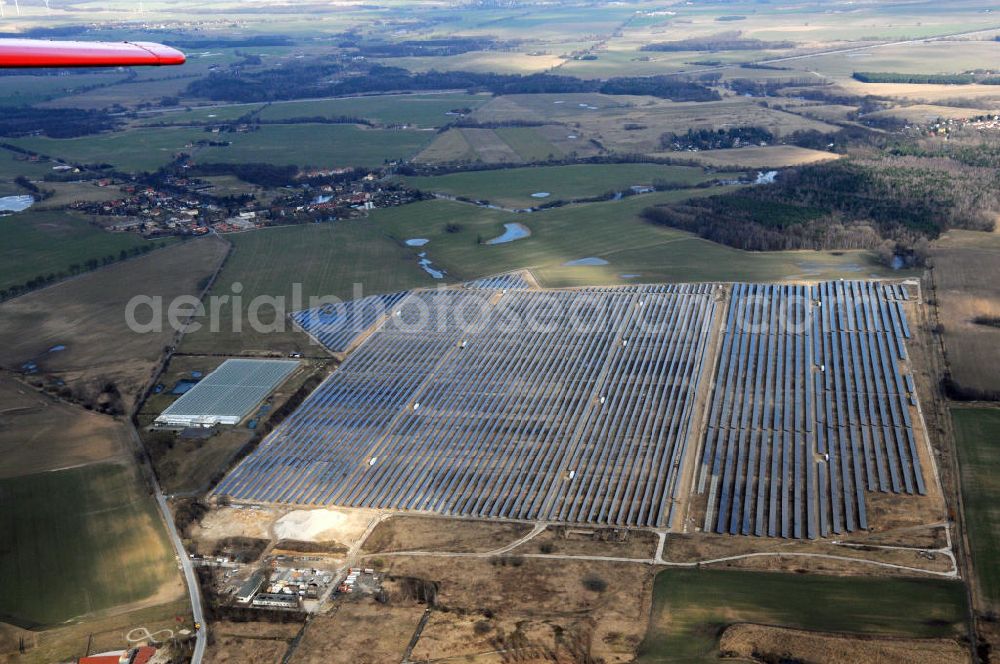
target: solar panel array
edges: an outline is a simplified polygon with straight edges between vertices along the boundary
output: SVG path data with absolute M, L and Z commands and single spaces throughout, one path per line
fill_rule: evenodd
M 453 515 L 641 526 L 668 525 L 688 444 L 689 423 L 716 304 L 712 285 L 692 286 L 654 286 L 578 291 L 512 290 L 506 293 L 465 289 L 415 292 L 396 307 L 397 312 L 359 347 L 262 445 L 223 480 L 216 492 L 247 501 L 423 510 Z
M 363 334 L 390 314 L 393 306 L 400 302 L 410 291 L 404 291 L 395 293 L 373 296 L 342 302 L 328 304 L 292 313 L 291 318 L 309 334 L 329 349 L 336 352 L 345 352 Z
M 464 283 L 465 288 L 474 289 L 490 289 L 499 290 L 522 289 L 529 289 L 533 287 L 524 276 L 522 272 L 512 272 L 483 278 Z
M 222 418 L 239 421 L 292 373 L 299 363 L 293 360 L 228 359 L 167 408 L 157 419 L 162 422 L 170 422 L 184 418 Z
M 912 376 L 902 373 L 899 364 L 907 358 L 904 339 L 911 336 L 900 301 L 909 298 L 904 287 L 867 282 L 826 282 L 813 287 L 735 284 L 729 304 L 707 427 L 697 492 L 708 493 L 705 530 L 732 534 L 810 538 L 868 528 L 865 491 L 926 494 L 910 410 L 916 403 Z

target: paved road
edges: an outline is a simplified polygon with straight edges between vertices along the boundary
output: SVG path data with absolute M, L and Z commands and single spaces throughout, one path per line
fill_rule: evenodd
M 154 484 L 157 502 L 165 521 L 167 522 L 170 538 L 177 553 L 188 588 L 194 621 L 200 625 L 195 634 L 196 644 L 190 664 L 201 664 L 205 651 L 207 639 L 206 625 L 198 582 L 193 566 L 181 540 L 165 498 L 158 484 Z
M 204 615 L 199 584 L 190 558 L 185 549 L 171 512 L 154 472 L 149 464 L 147 455 L 143 454 L 143 469 L 147 480 L 153 489 L 157 504 L 163 518 L 186 582 L 192 609 L 193 619 L 200 626 L 195 633 L 195 648 L 190 664 L 201 664 L 203 659 L 207 643 L 207 625 Z M 140 450 L 144 449 L 138 434 L 130 420 L 127 424 L 134 445 Z

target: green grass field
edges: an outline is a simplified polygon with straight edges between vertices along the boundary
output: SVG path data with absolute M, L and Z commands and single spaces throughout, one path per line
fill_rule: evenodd
M 282 120 L 294 118 L 322 116 L 327 117 L 343 116 L 360 117 L 385 125 L 410 124 L 422 127 L 438 127 L 454 120 L 454 116 L 446 115 L 450 110 L 467 108 L 475 109 L 490 99 L 489 96 L 458 93 L 436 94 L 385 95 L 326 100 L 314 100 L 274 103 L 262 111 L 260 118 L 266 120 Z
M 564 156 L 564 152 L 539 133 L 535 127 L 503 127 L 494 130 L 497 136 L 508 145 L 526 162 L 540 161 L 552 158 L 559 158 Z
M 64 159 L 70 162 L 87 164 L 108 163 L 128 172 L 153 171 L 170 162 L 178 152 L 190 152 L 192 141 L 206 139 L 209 135 L 197 128 L 148 128 L 139 130 L 68 139 L 53 139 L 45 137 L 31 137 L 8 139 L 10 143 L 45 155 Z
M 1000 566 L 996 565 L 1000 553 L 1000 478 L 995 470 L 1000 466 L 1000 411 L 975 408 L 956 408 L 951 411 L 955 430 L 961 468 L 963 498 L 966 522 L 973 551 L 973 559 L 983 599 L 1000 608 Z
M 557 200 L 570 200 L 601 195 L 613 191 L 622 191 L 633 185 L 648 185 L 660 180 L 679 185 L 692 186 L 700 182 L 730 175 L 716 173 L 708 175 L 701 168 L 647 164 L 621 164 L 587 165 L 552 166 L 508 169 L 501 171 L 477 171 L 435 176 L 399 178 L 406 184 L 421 190 L 471 198 L 475 200 L 487 200 L 494 204 L 515 208 L 530 207 Z M 551 196 L 541 199 L 531 197 L 535 192 L 548 192 Z
M 151 112 L 141 114 L 134 124 L 138 126 L 162 124 L 192 124 L 209 125 L 234 120 L 259 109 L 264 105 L 259 103 L 247 103 L 230 105 L 219 108 L 200 108 L 194 107 L 189 110 L 179 109 L 172 109 L 160 112 Z
M 354 296 L 353 284 L 361 284 L 363 295 L 422 286 L 456 282 L 518 268 L 532 268 L 544 285 L 556 287 L 595 284 L 721 280 L 771 281 L 798 278 L 836 278 L 887 274 L 867 252 L 744 252 L 708 242 L 683 232 L 648 224 L 637 216 L 646 205 L 722 191 L 698 189 L 666 192 L 608 202 L 573 206 L 520 215 L 455 202 L 436 200 L 374 211 L 368 219 L 278 228 L 227 236 L 236 246 L 212 295 L 231 295 L 235 283 L 241 284 L 244 310 L 256 295 L 284 296 L 286 312 L 297 309 L 291 300 L 293 283 L 301 283 L 306 307 L 310 295 Z M 232 332 L 231 308 L 224 306 L 217 333 L 206 327 L 185 337 L 181 350 L 192 353 L 234 353 L 265 350 L 315 352 L 305 336 L 293 330 L 257 333 L 244 321 L 242 334 Z M 531 228 L 533 236 L 500 246 L 479 243 L 502 234 L 504 223 L 518 221 Z M 435 266 L 449 272 L 445 281 L 433 280 L 417 266 L 418 253 L 426 251 Z M 603 257 L 610 265 L 593 267 L 567 267 L 564 262 L 591 256 Z M 406 239 L 425 238 L 431 241 L 421 248 L 405 246 Z M 271 305 L 261 308 L 260 320 L 266 323 L 274 319 Z M 449 232 L 449 224 L 458 225 L 457 232 Z M 622 276 L 638 274 L 633 280 Z
M 15 158 L 15 153 L 5 150 L 0 150 L 0 180 L 12 180 L 17 177 L 22 175 L 32 179 L 39 179 L 52 172 L 52 168 L 53 164 L 42 162 L 32 162 L 17 160 Z M 15 187 L 13 193 L 26 193 Z M 9 190 L 9 187 L 3 190 L 5 191 Z
M 650 224 L 637 216 L 646 206 L 723 192 L 723 188 L 670 191 L 607 202 L 570 206 L 526 214 L 514 214 L 451 201 L 428 201 L 402 207 L 374 211 L 371 217 L 381 231 L 401 243 L 410 238 L 425 238 L 431 241 L 418 251 L 426 251 L 433 262 L 449 271 L 450 280 L 463 280 L 520 268 L 531 267 L 544 285 L 556 287 L 595 284 L 619 284 L 631 281 L 621 275 L 638 275 L 632 282 L 688 282 L 712 280 L 778 281 L 799 278 L 860 278 L 871 274 L 888 275 L 869 252 L 745 252 L 706 241 L 687 233 Z M 503 223 L 520 222 L 531 229 L 532 237 L 501 245 L 480 244 L 503 233 Z M 566 267 L 565 262 L 587 257 L 600 257 L 610 264 L 594 267 Z M 448 232 L 448 224 L 457 224 L 459 232 Z
M 424 147 L 434 136 L 433 132 L 423 132 L 411 130 L 388 130 L 364 129 L 351 125 L 302 124 L 298 125 L 269 125 L 248 134 L 226 134 L 224 140 L 233 141 L 229 147 L 209 147 L 198 150 L 195 155 L 196 161 L 233 163 L 248 162 L 324 167 L 359 166 L 377 167 L 385 161 L 409 158 Z
M 342 298 L 353 298 L 353 284 L 360 283 L 366 295 L 434 284 L 434 280 L 419 268 L 414 251 L 391 240 L 370 220 L 357 220 L 269 229 L 226 236 L 235 244 L 235 251 L 229 258 L 212 295 L 232 295 L 234 283 L 241 283 L 245 311 L 254 296 L 263 295 L 284 297 L 287 313 L 309 305 L 308 297 L 330 295 Z M 285 332 L 257 333 L 244 322 L 242 334 L 232 332 L 232 308 L 223 308 L 219 333 L 207 328 L 185 336 L 182 346 L 185 353 L 237 353 L 248 350 L 256 350 L 316 352 L 305 335 L 288 327 Z M 301 283 L 305 301 L 297 308 L 291 300 L 294 283 Z M 273 321 L 273 307 L 263 306 L 259 317 L 263 322 Z
M 965 593 L 961 584 L 955 581 L 826 576 L 734 571 L 677 569 L 660 572 L 655 579 L 651 620 L 646 637 L 639 649 L 639 662 L 700 663 L 718 661 L 718 637 L 725 626 L 740 622 L 759 623 L 814 630 L 914 637 L 953 637 L 961 633 L 965 612 Z
M 102 464 L 0 480 L 0 503 L 8 506 L 0 512 L 0 601 L 0 619 L 22 625 L 39 626 L 54 625 L 85 614 L 149 598 L 177 576 L 169 543 L 152 500 L 129 467 L 113 464 Z
M 94 73 L 79 73 L 67 76 L 51 75 L 16 75 L 0 77 L 0 107 L 29 105 L 68 94 L 87 87 L 105 85 L 126 79 L 122 73 L 114 70 Z
M 134 234 L 111 233 L 92 226 L 82 217 L 62 211 L 29 211 L 0 217 L 0 232 L 5 240 L 0 246 L 0 289 L 22 283 L 35 277 L 65 271 L 74 263 L 82 265 L 89 259 L 101 259 L 109 254 L 118 257 L 119 252 L 149 242 Z
M 212 135 L 197 128 L 178 127 L 144 128 L 109 134 L 70 139 L 52 139 L 44 137 L 31 137 L 9 140 L 18 146 L 75 163 L 110 163 L 127 172 L 153 171 L 169 162 L 180 152 L 192 153 L 197 162 L 257 162 L 319 166 L 378 166 L 386 160 L 409 158 L 433 139 L 433 133 L 408 130 L 365 130 L 352 125 L 267 125 L 258 131 L 245 134 Z M 231 146 L 195 148 L 193 142 L 208 139 L 232 141 Z

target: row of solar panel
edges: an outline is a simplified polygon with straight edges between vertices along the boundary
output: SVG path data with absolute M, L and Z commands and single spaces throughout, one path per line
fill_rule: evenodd
M 906 291 L 869 282 L 826 282 L 813 287 L 735 284 L 730 302 L 712 400 L 697 491 L 708 494 L 705 528 L 720 533 L 812 538 L 868 528 L 864 490 L 926 493 L 909 408 L 917 404 L 911 377 L 900 374 L 898 361 L 906 358 L 904 339 L 911 335 L 899 301 L 908 298 Z
M 385 321 L 411 291 L 400 292 L 331 303 L 292 313 L 291 319 L 317 341 L 334 352 L 348 352 L 361 337 Z M 648 292 L 696 294 L 712 292 L 715 287 L 711 284 L 683 284 L 679 285 L 643 285 L 585 289 L 581 292 L 602 292 L 643 293 Z M 487 291 L 482 297 L 490 297 L 493 291 L 519 290 L 530 289 L 531 285 L 520 271 L 477 280 L 463 284 L 467 289 Z
M 688 437 L 688 424 L 716 304 L 709 293 L 688 293 L 689 287 L 638 287 L 590 292 L 513 290 L 489 302 L 467 290 L 415 292 L 289 419 L 223 481 L 216 492 L 251 501 L 426 510 L 447 514 L 659 527 L 670 522 Z M 447 307 L 434 306 L 433 298 L 442 298 Z
M 301 328 L 326 347 L 335 352 L 345 352 L 352 346 L 355 340 L 391 313 L 393 307 L 405 298 L 410 292 L 404 291 L 395 293 L 373 296 L 328 304 L 292 313 L 291 317 Z
M 472 289 L 510 290 L 519 289 L 530 289 L 532 286 L 522 272 L 513 272 L 494 276 L 486 277 L 468 282 L 462 285 L 467 288 Z
M 294 371 L 299 362 L 292 360 L 269 360 L 229 359 L 189 390 L 162 413 L 161 417 L 227 416 L 241 418 L 262 400 Z

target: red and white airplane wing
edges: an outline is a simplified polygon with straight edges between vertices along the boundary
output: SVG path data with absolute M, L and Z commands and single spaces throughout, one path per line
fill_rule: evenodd
M 185 55 L 177 50 L 161 44 L 145 42 L 114 42 L 49 41 L 26 39 L 12 39 L 2 38 L 0 42 L 0 68 L 52 68 L 85 67 L 152 66 L 181 65 L 186 61 Z

